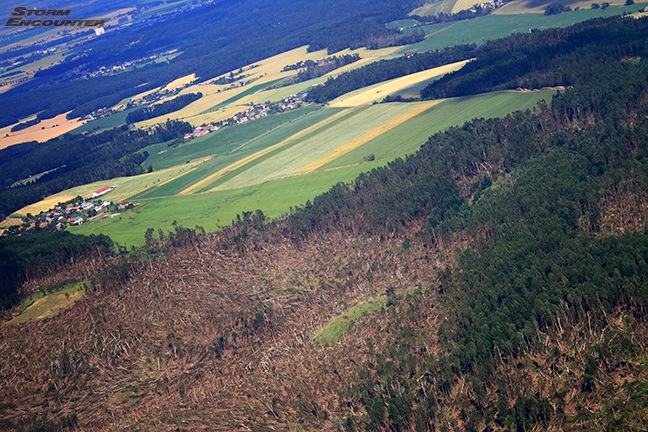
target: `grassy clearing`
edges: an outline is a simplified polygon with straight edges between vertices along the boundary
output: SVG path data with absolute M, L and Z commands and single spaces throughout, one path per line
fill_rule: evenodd
M 72 306 L 86 295 L 82 282 L 70 286 L 55 292 L 46 294 L 42 293 L 36 293 L 24 300 L 19 307 L 21 314 L 17 316 L 10 321 L 11 324 L 19 324 L 32 321 L 36 321 L 56 316 L 59 312 Z
M 446 100 L 386 132 L 363 145 L 343 155 L 322 167 L 322 169 L 329 169 L 356 164 L 361 164 L 367 156 L 373 155 L 375 159 L 385 163 L 393 159 L 416 151 L 430 135 L 444 130 L 455 125 L 460 125 L 474 118 L 481 118 L 502 117 L 516 110 L 522 110 L 532 108 L 541 100 L 549 100 L 555 91 L 517 92 L 511 92 L 494 93 Z
M 50 139 L 57 137 L 77 128 L 81 124 L 78 118 L 69 120 L 65 118 L 68 112 L 49 119 L 46 119 L 37 124 L 16 132 L 7 132 L 0 137 L 0 150 L 15 144 L 33 141 L 44 142 Z
M 608 17 L 636 11 L 644 7 L 646 3 L 629 6 L 612 6 L 604 10 L 600 9 L 594 10 L 590 9 L 575 11 L 549 16 L 534 14 L 505 15 L 493 14 L 473 19 L 448 23 L 436 24 L 417 27 L 417 29 L 424 30 L 427 36 L 425 40 L 401 49 L 399 53 L 412 52 L 423 52 L 460 44 L 471 43 L 481 44 L 488 40 L 500 38 L 516 33 L 525 33 L 532 29 L 545 29 L 555 27 L 566 27 L 575 23 L 594 18 Z
M 149 199 L 137 199 L 142 205 L 131 211 L 123 213 L 119 218 L 111 218 L 84 224 L 78 227 L 73 227 L 69 230 L 75 234 L 91 234 L 104 233 L 123 245 L 142 245 L 144 241 L 144 232 L 150 227 L 171 231 L 173 220 L 186 227 L 202 226 L 207 231 L 215 231 L 221 227 L 229 224 L 241 211 L 261 209 L 268 217 L 274 218 L 286 214 L 291 206 L 298 206 L 326 191 L 333 185 L 339 182 L 350 182 L 362 172 L 378 166 L 382 163 L 368 163 L 337 170 L 322 172 L 264 183 L 250 187 L 217 192 Z
M 288 148 L 248 169 L 237 176 L 215 188 L 215 190 L 243 187 L 271 180 L 295 175 L 300 168 L 326 156 L 343 145 L 364 135 L 412 109 L 412 104 L 384 104 L 355 108 L 337 122 L 333 122 L 319 129 L 317 134 L 302 141 L 297 145 Z
M 386 27 L 391 29 L 402 30 L 404 29 L 413 27 L 421 24 L 422 23 L 417 20 L 413 19 L 405 19 L 401 20 L 398 20 L 390 22 L 385 25 Z
M 344 144 L 325 156 L 312 162 L 296 171 L 297 174 L 302 174 L 314 171 L 319 168 L 381 135 L 434 106 L 441 101 L 433 101 L 425 103 L 414 104 L 411 110 L 375 128 L 361 136 Z
M 468 62 L 466 61 L 461 61 L 397 78 L 370 86 L 348 93 L 337 98 L 330 102 L 330 107 L 353 107 L 370 104 L 376 101 L 380 101 L 386 96 L 402 90 L 416 84 L 427 81 L 445 74 L 459 69 Z
M 361 321 L 363 317 L 379 310 L 387 305 L 387 297 L 380 297 L 356 305 L 352 307 L 339 316 L 330 321 L 324 328 L 320 330 L 313 340 L 314 345 L 320 347 L 322 346 L 336 344 L 343 335 L 350 329 Z

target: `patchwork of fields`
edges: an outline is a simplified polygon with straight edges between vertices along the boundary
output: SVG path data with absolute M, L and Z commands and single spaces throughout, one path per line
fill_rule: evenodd
M 86 196 L 104 185 L 118 186 L 105 197 L 112 201 L 130 200 L 136 203 L 136 209 L 70 229 L 77 234 L 105 233 L 121 244 L 132 245 L 143 244 L 146 228 L 172 229 L 173 221 L 189 227 L 200 225 L 210 232 L 228 224 L 242 211 L 260 209 L 269 217 L 278 217 L 328 189 L 336 183 L 352 181 L 359 173 L 381 166 L 396 158 L 415 152 L 430 135 L 475 118 L 504 116 L 516 110 L 533 108 L 540 100 L 549 100 L 554 91 L 516 92 L 510 91 L 446 100 L 400 103 L 378 103 L 387 96 L 416 97 L 423 87 L 444 74 L 463 67 L 464 61 L 379 83 L 345 94 L 325 106 L 310 105 L 261 118 L 246 124 L 226 127 L 201 138 L 189 141 L 161 143 L 142 149 L 150 155 L 143 165 L 153 167 L 153 173 L 93 183 L 64 191 L 18 212 L 13 217 L 49 209 L 57 203 L 79 195 Z M 202 92 L 203 97 L 171 115 L 145 121 L 135 126 L 148 127 L 169 117 L 186 120 L 196 125 L 227 118 L 255 103 L 277 101 L 289 95 L 302 93 L 313 85 L 324 83 L 329 77 L 371 62 L 408 52 L 429 50 L 464 42 L 478 42 L 520 31 L 547 26 L 560 26 L 610 12 L 588 10 L 547 17 L 540 15 L 492 15 L 472 20 L 415 27 L 426 31 L 427 39 L 419 44 L 373 51 L 365 49 L 339 52 L 335 55 L 358 53 L 360 60 L 314 80 L 268 90 L 268 86 L 296 72 L 281 72 L 285 66 L 304 60 L 317 60 L 327 56 L 325 51 L 309 52 L 303 47 L 267 59 L 242 69 L 238 80 L 245 80 L 249 84 L 232 88 L 212 82 L 197 82 L 194 75 L 183 76 L 166 85 L 167 89 L 182 88 L 180 94 Z M 128 111 L 78 127 L 75 132 L 116 126 L 123 121 Z M 389 24 L 394 28 L 407 28 L 417 23 L 413 19 Z

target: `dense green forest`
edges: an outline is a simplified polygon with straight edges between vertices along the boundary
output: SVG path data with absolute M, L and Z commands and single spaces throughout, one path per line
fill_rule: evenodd
M 125 127 L 113 129 L 92 135 L 80 135 L 67 134 L 41 144 L 29 143 L 12 146 L 0 151 L 0 169 L 4 175 L 2 188 L 0 192 L 0 218 L 3 219 L 13 212 L 29 204 L 40 201 L 47 196 L 78 185 L 119 177 L 139 174 L 143 172 L 141 165 L 149 155 L 136 152 L 149 145 L 179 138 L 193 129 L 187 122 L 169 121 L 148 131 L 142 130 L 129 130 Z M 50 172 L 27 184 L 12 186 L 15 182 L 46 171 Z
M 168 101 L 142 108 L 129 113 L 126 119 L 126 123 L 130 124 L 141 121 L 146 120 L 160 116 L 179 110 L 202 97 L 202 93 L 191 93 L 176 97 Z
M 148 26 L 137 25 L 107 34 L 84 45 L 82 57 L 68 60 L 39 74 L 35 79 L 0 95 L 0 103 L 4 108 L 0 114 L 0 128 L 39 111 L 45 119 L 72 110 L 70 118 L 88 114 L 99 108 L 112 106 L 127 97 L 167 83 L 178 77 L 194 73 L 202 79 L 208 79 L 262 59 L 300 46 L 309 45 L 311 50 L 328 49 L 332 54 L 348 47 L 357 48 L 388 37 L 401 36 L 399 32 L 385 28 L 383 24 L 403 17 L 421 2 L 414 0 L 395 2 L 386 0 L 374 1 L 328 0 L 311 4 L 307 9 L 302 3 L 294 0 L 280 0 L 271 5 L 261 0 L 247 0 L 239 2 L 221 2 L 181 13 L 173 20 L 155 22 Z M 117 75 L 82 79 L 85 73 L 173 48 L 179 49 L 182 54 L 170 62 L 152 64 Z
M 316 86 L 309 90 L 306 100 L 318 103 L 324 103 L 348 92 L 380 82 L 467 59 L 474 55 L 475 45 L 461 45 L 454 47 L 427 53 L 415 53 L 388 60 L 382 60 L 339 75 L 334 78 L 330 78 L 321 86 Z

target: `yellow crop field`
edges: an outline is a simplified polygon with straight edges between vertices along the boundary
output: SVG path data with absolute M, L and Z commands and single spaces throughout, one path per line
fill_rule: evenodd
M 393 128 L 401 124 L 437 104 L 442 100 L 436 100 L 431 102 L 414 104 L 414 107 L 409 111 L 387 122 L 357 138 L 352 140 L 336 149 L 327 155 L 310 163 L 295 171 L 295 174 L 305 174 L 314 171 L 319 168 L 375 138 Z
M 197 79 L 196 75 L 192 73 L 192 74 L 182 77 L 179 78 L 166 85 L 163 89 L 163 90 L 172 91 L 178 88 L 186 85 L 191 83 Z
M 534 14 L 544 14 L 545 10 L 549 3 L 544 3 L 538 4 L 531 0 L 515 0 L 495 10 L 493 14 L 500 15 Z M 591 1 L 578 1 L 573 3 L 569 3 L 569 6 L 573 9 L 577 7 L 581 9 L 590 9 L 593 2 Z M 621 6 L 625 4 L 625 0 L 611 0 L 607 2 L 613 6 Z
M 14 213 L 16 215 L 25 216 L 29 213 L 35 215 L 48 210 L 55 207 L 59 202 L 64 202 L 72 199 L 77 195 L 72 195 L 66 191 L 46 198 L 38 202 L 25 207 L 22 209 Z
M 452 13 L 456 13 L 460 11 L 465 10 L 470 8 L 476 4 L 481 3 L 475 0 L 456 0 L 452 10 Z
M 468 61 L 461 61 L 401 77 L 361 89 L 341 96 L 330 103 L 330 107 L 353 107 L 370 104 L 375 101 L 379 101 L 389 95 L 419 83 L 461 68 Z
M 59 115 L 53 118 L 44 120 L 37 124 L 16 132 L 8 132 L 13 125 L 3 129 L 0 138 L 0 150 L 15 144 L 32 141 L 44 142 L 48 140 L 64 134 L 78 127 L 81 123 L 79 118 L 66 120 L 67 112 Z

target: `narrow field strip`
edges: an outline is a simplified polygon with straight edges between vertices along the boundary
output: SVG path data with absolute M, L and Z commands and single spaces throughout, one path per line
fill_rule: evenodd
M 437 100 L 427 103 L 418 104 L 409 111 L 351 141 L 339 147 L 329 154 L 306 165 L 295 171 L 295 174 L 303 174 L 311 172 L 321 167 L 343 155 L 357 148 L 371 140 L 396 127 L 419 114 L 440 103 L 443 100 Z
M 274 145 L 259 151 L 225 167 L 195 183 L 191 186 L 178 193 L 178 195 L 186 195 L 194 193 L 216 180 L 227 173 L 237 169 L 269 153 L 287 145 L 294 141 L 343 117 L 351 113 L 352 110 L 348 109 L 335 114 L 334 115 L 300 131 L 293 135 Z
M 469 60 L 457 62 L 418 72 L 373 85 L 341 96 L 330 102 L 330 107 L 354 107 L 369 104 L 382 99 L 387 96 L 412 86 L 416 84 L 459 69 L 465 65 Z

